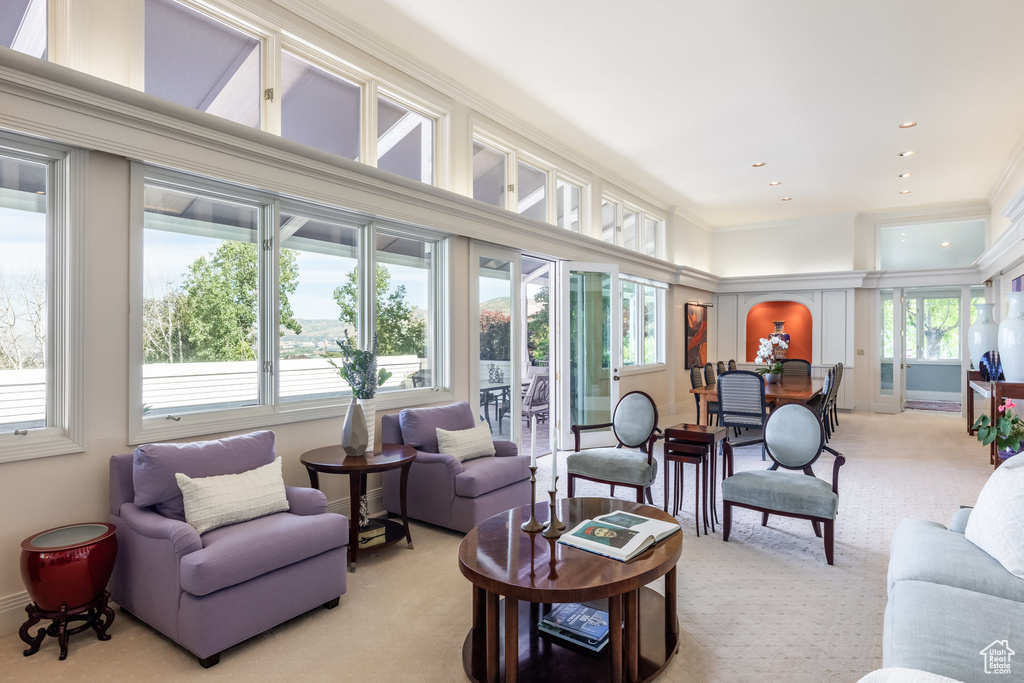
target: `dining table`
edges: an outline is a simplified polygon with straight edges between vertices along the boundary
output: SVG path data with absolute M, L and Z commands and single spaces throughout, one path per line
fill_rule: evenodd
M 769 407 L 789 403 L 806 403 L 816 396 L 820 394 L 823 388 L 824 379 L 804 376 L 787 376 L 783 373 L 775 383 L 765 383 L 765 399 Z M 718 401 L 717 390 L 717 385 L 705 386 L 691 389 L 690 393 L 697 395 L 699 399 L 698 424 L 708 425 L 708 403 Z

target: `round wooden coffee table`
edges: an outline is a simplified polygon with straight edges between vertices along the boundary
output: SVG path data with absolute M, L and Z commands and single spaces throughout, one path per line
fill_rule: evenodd
M 349 571 L 354 573 L 357 555 L 359 551 L 359 509 L 362 496 L 366 489 L 366 478 L 368 474 L 401 468 L 400 483 L 400 498 L 401 524 L 389 519 L 381 520 L 385 527 L 385 542 L 361 550 L 365 552 L 389 546 L 405 538 L 409 548 L 413 547 L 406 506 L 406 495 L 409 470 L 416 456 L 416 450 L 406 445 L 384 443 L 381 452 L 370 456 L 348 456 L 341 445 L 318 448 L 302 454 L 300 460 L 307 470 L 312 488 L 319 488 L 319 473 L 345 474 L 349 476 L 350 494 L 350 517 L 349 521 L 350 537 L 348 548 Z
M 678 622 L 676 614 L 676 565 L 681 555 L 682 535 L 678 532 L 627 563 L 547 540 L 541 534 L 521 532 L 520 525 L 529 519 L 530 506 L 523 506 L 490 518 L 470 531 L 459 546 L 460 571 L 473 583 L 473 625 L 462 648 L 465 673 L 472 681 L 497 683 L 504 668 L 504 683 L 513 683 L 520 674 L 528 681 L 649 681 L 663 671 L 678 649 Z M 594 602 L 609 613 L 609 645 L 597 656 L 578 653 L 539 637 L 536 625 L 551 603 Z M 671 516 L 656 508 L 620 500 L 597 498 L 576 498 L 559 500 L 559 515 L 569 530 L 583 520 L 619 509 L 662 520 L 676 522 Z M 665 597 L 646 586 L 661 576 L 665 576 Z M 547 519 L 547 504 L 537 503 L 537 518 Z

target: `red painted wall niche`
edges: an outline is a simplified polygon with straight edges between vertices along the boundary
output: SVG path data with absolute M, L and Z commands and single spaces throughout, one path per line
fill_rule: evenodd
M 785 331 L 790 334 L 790 345 L 787 351 L 787 358 L 797 358 L 812 361 L 812 343 L 813 323 L 811 314 L 808 308 L 802 304 L 790 301 L 771 301 L 754 305 L 747 314 L 746 325 L 746 361 L 753 363 L 756 357 L 761 338 L 768 337 L 774 330 L 774 321 L 781 320 L 785 322 Z

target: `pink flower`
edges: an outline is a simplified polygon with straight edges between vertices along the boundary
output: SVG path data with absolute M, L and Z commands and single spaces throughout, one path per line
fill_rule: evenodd
M 1009 399 L 1004 399 L 1004 404 L 1007 409 L 1016 407 L 1017 405 L 1016 403 Z
M 1005 411 L 1006 407 L 1005 405 L 1001 405 L 1000 407 L 999 405 L 998 411 L 1001 413 Z

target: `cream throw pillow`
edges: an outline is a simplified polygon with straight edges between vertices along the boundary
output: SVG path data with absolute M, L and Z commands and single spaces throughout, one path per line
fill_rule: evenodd
M 1018 455 L 1011 458 L 994 471 L 980 493 L 976 504 L 969 517 L 965 530 L 966 538 L 995 559 L 1008 571 L 1018 577 L 1024 578 L 1024 455 Z
M 216 528 L 253 519 L 270 514 L 290 510 L 283 481 L 281 458 L 277 457 L 274 462 L 243 473 L 194 478 L 181 473 L 174 474 L 183 496 L 186 522 L 191 525 L 201 534 Z
M 476 427 L 469 429 L 452 431 L 436 428 L 439 453 L 448 454 L 461 461 L 480 457 L 496 455 L 489 426 L 486 422 L 481 422 Z

